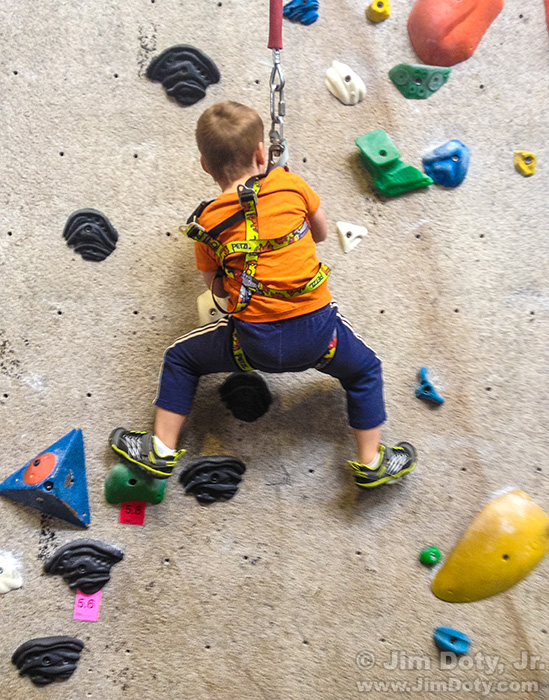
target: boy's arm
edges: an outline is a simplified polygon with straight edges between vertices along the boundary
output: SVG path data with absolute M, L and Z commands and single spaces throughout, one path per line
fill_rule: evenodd
M 215 296 L 221 298 L 225 298 L 229 296 L 223 285 L 223 279 L 221 276 L 216 278 L 218 271 L 203 271 L 202 273 L 206 286 L 211 289 L 213 283 L 213 292 Z
M 327 223 L 322 209 L 319 207 L 315 213 L 308 216 L 309 223 L 313 240 L 317 243 L 324 241 L 327 237 Z

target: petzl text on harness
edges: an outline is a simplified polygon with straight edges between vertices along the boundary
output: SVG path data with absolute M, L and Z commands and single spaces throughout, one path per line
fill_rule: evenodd
M 255 277 L 258 257 L 261 252 L 278 250 L 298 241 L 306 235 L 309 230 L 309 225 L 307 219 L 296 229 L 285 235 L 275 239 L 259 239 L 257 206 L 262 176 L 254 176 L 238 187 L 238 196 L 241 210 L 208 231 L 198 223 L 199 216 L 211 202 L 203 202 L 191 216 L 185 226 L 181 226 L 179 230 L 193 240 L 206 244 L 212 249 L 218 259 L 223 273 L 240 284 L 239 296 L 234 308 L 230 313 L 238 313 L 247 307 L 254 293 L 262 296 L 281 299 L 288 299 L 311 292 L 327 280 L 331 270 L 322 262 L 317 272 L 308 282 L 296 288 L 280 290 L 269 287 L 261 282 Z M 239 222 L 245 220 L 246 239 L 242 241 L 234 241 L 224 244 L 217 240 L 218 235 Z M 245 254 L 243 269 L 234 268 L 227 263 L 230 256 Z

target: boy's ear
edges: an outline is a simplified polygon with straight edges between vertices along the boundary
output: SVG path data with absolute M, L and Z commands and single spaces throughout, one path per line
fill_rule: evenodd
M 206 162 L 203 156 L 201 156 L 200 159 L 201 166 L 204 171 L 208 174 L 211 174 L 209 170 Z
M 265 152 L 265 146 L 263 142 L 259 142 L 257 147 L 256 150 L 255 156 L 257 161 L 258 166 L 260 166 L 260 167 L 264 165 L 266 161 Z

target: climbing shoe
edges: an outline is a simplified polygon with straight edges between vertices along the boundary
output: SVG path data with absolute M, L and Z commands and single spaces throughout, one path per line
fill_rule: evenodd
M 157 479 L 165 479 L 169 477 L 179 458 L 184 454 L 185 450 L 178 450 L 173 454 L 163 458 L 157 454 L 155 447 L 155 439 L 153 433 L 149 432 L 130 431 L 123 428 L 117 428 L 111 434 L 109 439 L 113 450 L 131 462 L 137 464 Z
M 358 486 L 366 488 L 371 488 L 379 486 L 387 482 L 398 479 L 413 470 L 416 465 L 416 452 L 414 447 L 410 444 L 406 442 L 402 442 L 393 447 L 387 447 L 381 443 L 380 447 L 381 459 L 377 468 L 373 468 L 356 462 L 349 461 L 349 464 L 355 473 L 355 481 Z

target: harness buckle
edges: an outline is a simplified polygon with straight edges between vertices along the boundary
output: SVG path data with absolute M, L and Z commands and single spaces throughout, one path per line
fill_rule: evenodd
M 197 233 L 201 232 L 202 233 L 207 233 L 206 229 L 195 220 L 179 227 L 179 231 L 190 238 L 194 239 Z
M 245 204 L 252 201 L 257 205 L 258 197 L 256 191 L 252 188 L 242 184 L 239 184 L 237 188 L 237 192 L 240 206 L 244 209 L 246 209 Z

